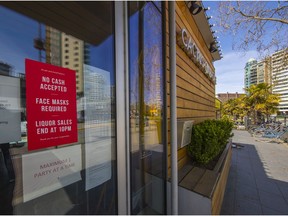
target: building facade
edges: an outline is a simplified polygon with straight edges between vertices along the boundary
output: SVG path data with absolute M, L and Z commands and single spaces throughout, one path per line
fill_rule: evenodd
M 268 57 L 263 60 L 259 61 L 258 61 L 252 58 L 246 63 L 245 68 L 245 73 L 244 77 L 245 81 L 245 88 L 247 88 L 253 85 L 261 83 L 267 83 L 271 85 L 272 83 L 272 70 L 271 57 Z
M 273 93 L 278 94 L 279 94 L 281 100 L 279 104 L 279 111 L 283 113 L 284 112 L 288 113 L 288 49 L 285 49 L 274 53 L 271 58 L 272 64 L 272 77 L 273 89 Z
M 246 63 L 245 70 L 245 89 L 253 84 L 266 83 L 272 86 L 272 92 L 280 95 L 281 100 L 279 106 L 280 113 L 287 112 L 288 105 L 287 101 L 288 101 L 287 93 L 288 75 L 287 69 L 288 67 L 287 60 L 288 58 L 287 49 L 283 49 L 274 53 L 270 56 L 261 61 L 256 61 L 255 59 L 251 59 Z
M 257 60 L 256 60 L 252 58 L 250 59 L 249 59 L 245 66 L 245 69 L 244 86 L 246 88 L 250 87 L 252 85 L 257 84 Z
M 258 62 L 257 65 L 257 84 L 262 83 L 266 83 L 270 85 L 272 84 L 271 62 L 271 58 L 269 57 L 265 58 L 267 59 Z
M 104 1 L 94 2 L 0 2 L 0 21 L 1 44 L 6 47 L 0 58 L 14 69 L 17 75 L 5 73 L 0 75 L 0 195 L 0 214 L 165 214 L 169 213 L 171 198 L 167 189 L 171 177 L 176 174 L 171 171 L 170 120 L 170 109 L 173 101 L 170 96 L 169 63 L 169 43 L 167 39 L 169 34 L 168 2 L 115 2 Z M 206 119 L 215 119 L 215 86 L 216 80 L 213 62 L 221 58 L 218 50 L 210 51 L 215 40 L 204 10 L 195 16 L 191 12 L 192 2 L 175 2 L 176 28 L 177 41 L 175 41 L 177 94 L 175 98 L 178 124 L 188 121 L 198 123 Z M 185 147 L 178 146 L 178 168 L 181 169 L 189 160 Z M 204 6 L 198 1 L 198 6 Z
M 231 99 L 235 99 L 245 95 L 246 94 L 235 92 L 237 93 L 232 93 L 226 92 L 228 93 L 219 93 L 215 96 L 223 103 L 224 103 Z

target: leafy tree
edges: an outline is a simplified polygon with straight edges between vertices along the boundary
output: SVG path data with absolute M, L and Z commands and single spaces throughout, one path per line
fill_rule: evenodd
M 223 108 L 222 113 L 229 116 L 233 118 L 234 121 L 240 118 L 243 121 L 244 116 L 249 116 L 253 118 L 254 123 L 257 123 L 259 121 L 259 117 L 265 116 L 268 120 L 271 114 L 273 114 L 277 112 L 280 100 L 280 96 L 272 93 L 272 85 L 265 83 L 261 83 L 256 85 L 252 85 L 248 88 L 245 89 L 247 95 L 237 98 L 228 100 L 227 102 L 223 104 Z
M 221 27 L 220 32 L 227 33 L 233 35 L 234 40 L 233 43 L 233 49 L 236 49 L 246 51 L 252 47 L 250 46 L 256 46 L 257 51 L 263 55 L 263 53 L 268 54 L 272 51 L 286 48 L 288 43 L 288 25 L 288 1 L 237 1 L 220 1 L 218 7 L 219 5 L 218 11 L 217 24 Z
M 241 97 L 233 99 L 228 100 L 228 101 L 223 104 L 223 109 L 222 111 L 224 115 L 232 116 L 234 121 L 238 119 L 241 118 L 242 122 L 243 121 L 243 117 L 246 116 L 249 110 L 245 102 L 246 100 L 246 96 L 241 96 Z
M 272 85 L 270 85 L 266 83 L 262 83 L 255 85 L 251 85 L 250 87 L 245 89 L 245 90 L 247 94 L 246 106 L 249 107 L 250 111 L 253 115 L 254 121 L 254 123 L 257 123 L 257 116 L 265 115 L 267 119 L 268 120 L 271 114 L 276 113 L 278 109 L 277 107 L 278 107 L 280 100 L 280 96 L 272 93 Z

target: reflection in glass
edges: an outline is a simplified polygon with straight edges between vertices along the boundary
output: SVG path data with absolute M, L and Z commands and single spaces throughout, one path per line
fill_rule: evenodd
M 113 214 L 117 214 L 117 189 L 115 123 L 115 102 L 114 37 L 113 2 L 69 2 L 64 5 L 60 2 L 40 3 L 34 2 L 26 3 L 0 2 L 0 13 L 0 76 L 15 77 L 20 80 L 20 100 L 21 114 L 18 125 L 21 130 L 21 140 L 0 144 L 1 149 L 0 154 L 0 214 Z M 25 58 L 74 70 L 76 79 L 78 142 L 57 147 L 43 149 L 30 153 L 27 149 L 27 136 L 29 136 L 26 126 L 29 122 L 26 115 L 26 87 Z M 49 178 L 38 173 L 34 173 L 39 180 L 39 185 L 43 185 L 41 194 L 32 188 L 34 195 L 32 199 L 23 200 L 29 172 L 33 172 L 32 166 L 43 171 L 47 165 L 40 167 L 37 163 L 49 164 L 56 160 L 58 164 L 65 163 L 74 155 L 71 161 L 76 161 L 78 173 L 73 173 L 78 177 L 73 180 L 68 175 L 57 182 L 57 187 L 49 184 Z M 57 19 L 65 14 L 67 19 Z M 11 156 L 13 164 L 9 163 L 9 156 Z M 4 84 L 0 83 L 0 91 Z M 47 154 L 52 156 L 47 158 Z
M 164 87 L 163 80 L 163 76 L 164 72 L 163 68 L 162 39 L 162 16 L 157 7 L 151 2 L 148 3 L 142 2 L 133 3 L 129 2 L 129 56 L 130 78 L 130 130 L 131 168 L 130 172 L 131 180 L 131 191 L 132 201 L 131 208 L 132 214 L 165 214 L 165 154 L 162 135 L 163 131 L 163 91 Z

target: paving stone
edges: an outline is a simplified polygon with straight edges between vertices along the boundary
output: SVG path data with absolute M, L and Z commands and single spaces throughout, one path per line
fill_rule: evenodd
M 286 202 L 285 198 L 282 196 L 277 195 L 270 193 L 262 191 L 259 191 L 260 201 L 262 205 L 266 207 L 280 212 L 283 214 L 288 214 L 288 205 Z
M 258 192 L 255 186 L 249 186 L 241 184 L 237 184 L 236 189 L 236 194 L 235 198 L 236 202 L 237 203 L 243 200 L 255 201 L 259 202 L 260 201 Z
M 287 203 L 288 203 L 288 182 L 278 181 L 276 181 L 276 183 L 278 187 L 278 188 L 281 192 L 281 193 L 284 197 L 285 198 Z
M 231 165 L 227 183 L 222 207 L 221 214 L 274 214 L 274 215 L 283 214 L 288 215 L 288 150 L 287 146 L 280 144 L 270 143 L 269 139 L 257 141 L 246 131 L 234 131 L 233 143 L 241 143 L 244 147 L 241 149 L 237 149 L 233 148 Z
M 254 187 L 255 189 L 256 185 L 256 184 L 254 176 L 248 173 L 242 172 L 237 172 L 237 180 L 236 180 L 238 185 L 244 185 L 252 187 Z
M 278 187 L 276 183 L 275 182 L 275 181 L 268 179 L 256 179 L 256 183 L 258 190 L 259 190 L 271 193 L 282 196 L 281 192 Z
M 239 215 L 249 215 L 258 214 L 256 215 L 262 214 L 262 211 L 261 206 L 259 202 L 255 202 L 248 200 L 239 200 L 237 201 L 236 201 L 234 214 Z
M 262 210 L 264 215 L 280 215 L 284 214 L 276 210 L 268 208 L 269 207 L 263 207 L 262 205 Z
M 229 197 L 229 199 L 225 199 L 225 197 L 224 197 L 222 205 L 222 208 L 220 213 L 221 215 L 224 214 L 229 214 L 229 215 L 233 214 L 234 210 L 235 200 L 235 190 L 232 190 L 232 188 L 227 189 L 229 190 L 225 190 L 225 196 L 228 197 Z

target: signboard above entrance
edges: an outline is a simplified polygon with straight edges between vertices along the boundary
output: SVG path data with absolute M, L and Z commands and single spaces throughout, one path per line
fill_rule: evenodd
M 207 61 L 202 54 L 196 44 L 193 40 L 191 36 L 189 36 L 186 29 L 184 28 L 180 30 L 182 31 L 177 32 L 177 42 L 178 44 L 189 57 L 200 69 L 213 83 L 216 83 L 216 79 L 215 74 L 209 65 Z

